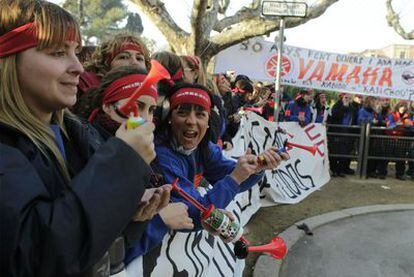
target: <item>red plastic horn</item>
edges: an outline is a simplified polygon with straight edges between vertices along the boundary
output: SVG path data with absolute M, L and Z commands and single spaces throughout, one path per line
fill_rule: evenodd
M 256 112 L 260 114 L 264 113 L 263 112 L 263 107 L 244 107 L 243 110 L 247 111 L 251 111 Z
M 265 245 L 259 246 L 252 246 L 248 247 L 248 252 L 262 252 L 269 253 L 273 258 L 278 259 L 283 259 L 287 253 L 287 249 L 286 245 L 284 241 L 281 237 L 276 237 L 272 239 L 270 243 Z
M 278 259 L 283 259 L 287 253 L 287 249 L 286 245 L 284 241 L 281 237 L 276 237 L 271 240 L 271 242 L 265 245 L 257 246 L 249 246 L 246 241 L 240 240 L 235 243 L 234 251 L 236 258 L 243 259 L 247 257 L 248 253 L 253 252 L 260 252 L 269 253 L 273 258 Z
M 171 185 L 172 185 L 172 189 L 176 190 L 182 197 L 188 201 L 197 208 L 203 213 L 210 211 L 206 208 L 200 203 L 190 195 L 178 186 L 178 178 L 176 178 Z
M 286 148 L 292 148 L 294 147 L 302 149 L 307 151 L 311 153 L 313 154 L 311 155 L 315 155 L 315 154 L 317 150 L 317 146 L 313 145 L 315 146 L 307 146 L 294 143 L 288 141 L 286 144 Z
M 159 62 L 155 60 L 151 60 L 151 69 L 147 76 L 139 88 L 132 94 L 127 103 L 126 103 L 116 111 L 125 117 L 129 117 L 131 113 L 137 116 L 136 101 L 141 95 L 144 91 L 148 89 L 159 81 L 163 79 L 169 79 L 171 78 L 169 73 Z

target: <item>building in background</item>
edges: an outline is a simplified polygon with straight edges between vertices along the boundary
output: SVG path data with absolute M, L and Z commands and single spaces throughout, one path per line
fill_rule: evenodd
M 394 44 L 388 46 L 381 49 L 369 49 L 362 51 L 364 52 L 357 53 L 353 53 L 351 54 L 373 57 L 385 57 L 399 59 L 414 59 L 414 46 L 412 45 Z

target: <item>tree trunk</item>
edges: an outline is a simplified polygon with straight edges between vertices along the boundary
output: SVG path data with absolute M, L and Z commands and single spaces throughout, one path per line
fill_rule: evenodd
M 250 38 L 258 36 L 267 35 L 279 29 L 278 20 L 272 19 L 265 19 L 260 16 L 261 9 L 260 0 L 253 0 L 251 4 L 247 7 L 243 7 L 233 15 L 219 20 L 218 15 L 222 9 L 218 0 L 194 0 L 191 15 L 191 20 L 192 32 L 188 33 L 178 26 L 166 9 L 163 2 L 159 0 L 132 0 L 132 2 L 138 5 L 141 9 L 155 24 L 166 38 L 174 52 L 180 55 L 198 55 L 206 65 L 211 58 L 223 50 Z M 286 18 L 286 28 L 296 27 L 322 15 L 328 8 L 340 0 L 319 0 L 312 6 L 308 8 L 308 14 L 306 18 Z M 218 32 L 213 35 L 212 31 Z

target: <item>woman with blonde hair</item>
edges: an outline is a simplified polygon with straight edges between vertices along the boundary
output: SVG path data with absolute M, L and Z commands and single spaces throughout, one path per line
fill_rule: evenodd
M 83 68 L 76 56 L 81 41 L 78 24 L 70 14 L 55 4 L 40 0 L 2 0 L 0 4 L 0 176 L 1 192 L 0 196 L 1 248 L 0 265 L 2 276 L 78 276 L 87 272 L 102 258 L 111 244 L 132 220 L 139 226 L 144 225 L 140 221 L 150 218 L 161 208 L 168 203 L 169 188 L 146 190 L 150 175 L 149 163 L 155 158 L 152 133 L 154 128 L 153 123 L 147 123 L 133 130 L 128 130 L 123 126 L 117 130 L 116 136 L 103 143 L 93 128 L 82 124 L 65 112 L 65 108 L 73 105 L 76 101 L 77 87 Z M 154 204 L 150 210 L 145 208 L 149 197 Z

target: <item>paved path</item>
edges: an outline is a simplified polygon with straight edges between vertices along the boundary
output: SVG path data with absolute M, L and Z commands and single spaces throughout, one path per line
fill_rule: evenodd
M 393 211 L 358 215 L 329 223 L 313 230 L 314 236 L 304 236 L 293 245 L 283 263 L 279 276 L 286 277 L 406 277 L 414 277 L 414 209 L 406 211 Z

